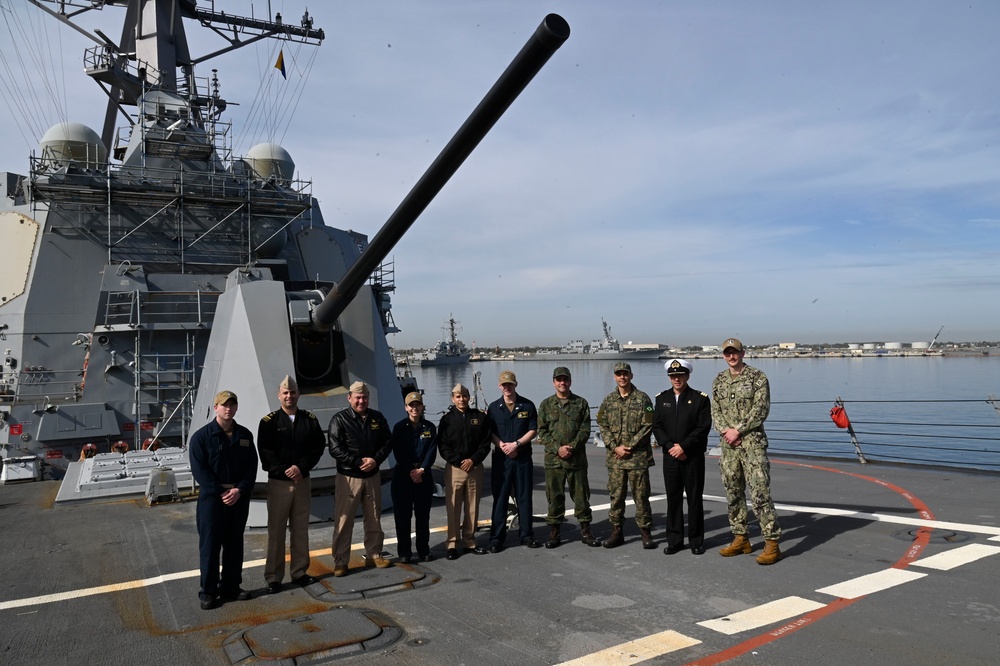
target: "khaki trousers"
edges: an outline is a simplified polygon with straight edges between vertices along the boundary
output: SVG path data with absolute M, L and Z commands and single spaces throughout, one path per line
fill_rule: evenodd
M 463 548 L 474 548 L 476 544 L 474 536 L 478 520 L 480 494 L 484 481 L 484 469 L 482 464 L 476 465 L 468 472 L 448 463 L 445 472 L 445 483 L 447 522 L 447 548 L 457 548 L 459 539 L 461 539 Z
M 381 491 L 378 474 L 368 478 L 358 478 L 337 474 L 335 482 L 335 518 L 336 524 L 332 541 L 332 554 L 335 567 L 349 565 L 354 522 L 358 504 L 362 507 L 364 526 L 364 544 L 366 554 L 370 561 L 374 556 L 382 554 L 384 534 L 380 524 L 381 502 Z
M 305 576 L 310 563 L 308 526 L 310 514 L 311 494 L 311 479 L 307 477 L 296 483 L 289 479 L 268 479 L 266 500 L 268 515 L 268 536 L 264 577 L 267 583 L 282 582 L 285 570 L 285 541 L 286 529 L 290 529 L 291 563 L 291 580 Z

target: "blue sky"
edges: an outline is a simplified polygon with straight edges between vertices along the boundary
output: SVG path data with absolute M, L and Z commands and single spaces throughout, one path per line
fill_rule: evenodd
M 614 2 L 594 1 L 372 2 L 312 3 L 309 8 L 328 39 L 319 49 L 285 47 L 288 82 L 273 77 L 274 43 L 251 47 L 218 60 L 225 98 L 241 103 L 231 113 L 242 153 L 257 141 L 275 138 L 294 156 L 300 176 L 311 179 L 328 223 L 374 235 L 549 11 L 566 17 L 573 34 L 395 248 L 394 317 L 403 331 L 389 341 L 399 347 L 431 345 L 450 312 L 462 323 L 464 342 L 481 346 L 561 343 L 598 337 L 603 316 L 622 341 L 715 345 L 732 334 L 749 343 L 931 339 L 942 323 L 944 340 L 1000 340 L 1000 92 L 998 82 L 1000 4 L 992 2 Z M 64 75 L 71 119 L 99 128 L 103 115 L 102 93 L 80 71 L 76 37 L 63 29 L 48 48 L 71 59 Z M 23 171 L 29 144 L 5 121 L 0 134 L 7 147 L 0 169 Z M 288 21 L 299 19 L 304 3 L 271 1 Z M 245 3 L 217 2 L 216 8 L 249 15 Z M 193 37 L 195 53 L 211 50 Z

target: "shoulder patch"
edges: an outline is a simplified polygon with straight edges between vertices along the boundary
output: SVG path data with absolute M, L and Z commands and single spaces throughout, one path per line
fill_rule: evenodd
M 702 396 L 707 397 L 708 397 L 708 394 L 702 391 L 699 392 Z
M 271 420 L 273 413 L 269 413 L 262 418 L 262 421 L 267 422 L 268 422 Z

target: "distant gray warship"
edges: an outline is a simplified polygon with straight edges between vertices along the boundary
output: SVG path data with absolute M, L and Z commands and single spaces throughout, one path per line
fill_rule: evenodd
M 426 352 L 420 362 L 421 367 L 460 365 L 469 363 L 471 354 L 467 349 L 465 345 L 457 336 L 457 323 L 451 314 L 445 326 L 446 338 L 438 342 L 436 346 Z
M 384 336 L 396 330 L 390 311 L 391 271 L 382 264 L 391 249 L 569 33 L 561 17 L 548 17 L 374 238 L 326 226 L 310 183 L 294 180 L 294 163 L 286 150 L 270 142 L 252 147 L 244 158 L 231 157 L 219 81 L 195 78 L 194 65 L 267 37 L 319 45 L 325 36 L 306 12 L 298 25 L 211 11 L 190 0 L 28 1 L 97 43 L 85 53 L 85 71 L 110 95 L 102 135 L 78 123 L 61 123 L 46 132 L 26 174 L 0 173 L 0 225 L 5 251 L 0 288 L 0 449 L 5 465 L 25 476 L 65 478 L 59 500 L 144 491 L 150 496 L 173 495 L 190 480 L 185 447 L 190 432 L 212 419 L 213 396 L 222 388 L 237 391 L 245 424 L 278 407 L 275 388 L 285 373 L 297 376 L 302 393 L 300 404 L 325 422 L 346 405 L 346 387 L 358 379 L 371 385 L 372 406 L 388 414 L 403 414 L 402 389 Z M 82 13 L 125 6 L 120 44 L 77 24 Z M 187 23 L 209 29 L 229 44 L 203 57 L 192 54 L 184 28 Z M 313 487 L 324 493 L 333 475 L 332 460 L 325 456 Z M 122 116 L 129 121 L 121 140 L 116 140 L 115 122 Z
M 575 340 L 568 343 L 558 350 L 546 352 L 538 352 L 532 355 L 518 356 L 517 360 L 565 361 L 588 360 L 629 361 L 649 359 L 657 359 L 665 350 L 658 346 L 650 349 L 630 349 L 622 346 L 617 339 L 612 336 L 609 324 L 602 318 L 603 337 L 586 344 L 581 340 Z

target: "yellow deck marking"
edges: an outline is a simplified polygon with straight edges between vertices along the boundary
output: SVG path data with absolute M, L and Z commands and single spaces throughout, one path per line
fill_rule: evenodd
M 570 661 L 562 662 L 557 666 L 597 666 L 619 664 L 637 664 L 663 655 L 672 652 L 700 644 L 701 641 L 684 635 L 672 630 L 662 632 L 621 644 Z

